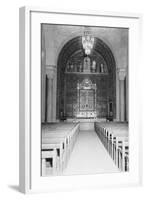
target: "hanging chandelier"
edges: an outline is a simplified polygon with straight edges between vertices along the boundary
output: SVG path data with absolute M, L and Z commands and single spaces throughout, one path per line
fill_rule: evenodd
M 89 31 L 85 31 L 83 36 L 82 37 L 82 41 L 83 49 L 85 50 L 85 54 L 87 55 L 91 54 L 91 50 L 93 49 L 94 42 L 94 38 L 90 33 Z

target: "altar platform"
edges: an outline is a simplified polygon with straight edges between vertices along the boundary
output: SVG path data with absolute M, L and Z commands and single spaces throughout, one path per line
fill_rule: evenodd
M 88 131 L 86 130 L 93 131 L 94 129 L 94 122 L 106 122 L 106 118 L 69 118 L 65 121 L 70 122 L 79 122 L 80 124 L 80 130 L 83 131 Z

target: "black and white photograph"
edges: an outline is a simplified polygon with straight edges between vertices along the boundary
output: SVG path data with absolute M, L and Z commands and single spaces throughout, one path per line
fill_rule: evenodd
M 82 25 L 62 24 L 53 24 L 41 23 L 41 50 L 40 54 L 41 60 L 41 72 L 40 76 L 41 80 L 41 145 L 41 161 L 40 159 L 41 170 L 40 174 L 44 177 L 49 176 L 81 175 L 113 173 L 126 173 L 130 171 L 130 167 L 129 152 L 130 148 L 129 143 L 129 133 L 128 129 L 129 125 L 129 76 L 128 72 L 129 60 L 128 54 L 129 54 L 128 46 L 129 42 L 129 29 L 124 27 L 86 26 Z

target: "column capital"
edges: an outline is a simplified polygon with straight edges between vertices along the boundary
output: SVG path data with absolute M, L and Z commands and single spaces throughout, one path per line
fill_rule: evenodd
M 124 68 L 118 68 L 117 71 L 118 76 L 119 80 L 124 80 L 125 79 L 127 70 Z
M 56 69 L 57 71 L 56 66 L 48 65 L 46 65 L 46 74 L 48 78 L 52 78 L 53 79 L 54 78 L 56 74 Z
M 46 65 L 46 70 L 49 70 L 56 71 L 56 66 L 54 65 Z
M 46 74 L 48 79 L 53 79 L 54 76 L 52 72 L 47 72 Z

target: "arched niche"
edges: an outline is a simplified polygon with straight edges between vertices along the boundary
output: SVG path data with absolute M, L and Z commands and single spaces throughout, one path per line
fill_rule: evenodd
M 98 74 L 77 74 L 79 73 L 73 74 L 66 74 L 66 68 L 70 59 L 79 59 L 83 60 L 85 56 L 84 51 L 82 45 L 82 40 L 81 35 L 70 40 L 64 45 L 59 54 L 57 64 L 57 118 L 60 118 L 60 112 L 68 118 L 73 118 L 77 116 L 75 116 L 77 104 L 77 83 L 83 81 L 83 79 L 88 78 L 97 86 L 97 93 L 96 91 L 97 99 L 96 105 L 97 113 L 97 118 L 105 118 L 107 114 L 108 106 L 108 102 L 113 102 L 113 117 L 116 118 L 116 65 L 115 60 L 113 54 L 111 50 L 106 43 L 99 38 L 95 37 L 94 47 L 91 53 L 90 58 L 92 60 L 101 60 L 106 66 L 108 74 L 106 76 Z

